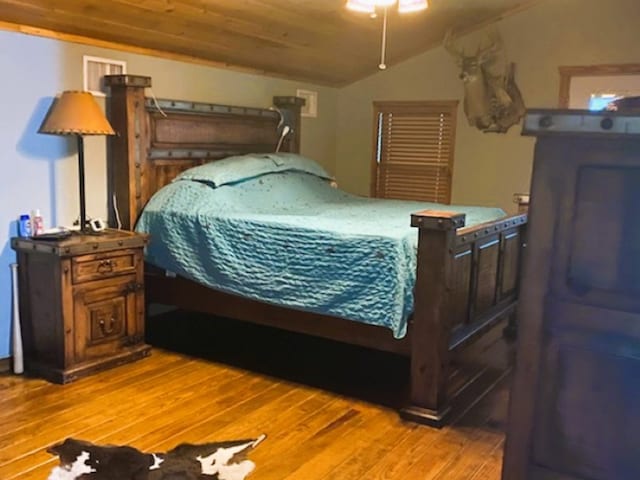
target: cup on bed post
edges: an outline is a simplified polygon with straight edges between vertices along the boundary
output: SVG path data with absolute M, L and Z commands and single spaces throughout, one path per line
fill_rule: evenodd
M 450 409 L 447 396 L 447 386 L 449 363 L 450 321 L 453 308 L 451 290 L 456 230 L 465 226 L 466 215 L 455 212 L 426 210 L 411 215 L 411 225 L 419 229 L 418 251 L 416 281 L 414 291 L 414 310 L 409 329 L 411 348 L 411 382 L 410 405 L 400 411 L 405 419 L 438 427 L 442 426 Z
M 294 153 L 300 153 L 300 148 L 301 136 L 300 132 L 301 118 L 301 110 L 306 101 L 302 98 L 293 96 L 273 96 L 273 105 L 282 111 L 286 111 L 290 114 L 286 116 L 290 122 L 288 126 L 292 129 L 283 142 L 283 147 L 279 150 Z

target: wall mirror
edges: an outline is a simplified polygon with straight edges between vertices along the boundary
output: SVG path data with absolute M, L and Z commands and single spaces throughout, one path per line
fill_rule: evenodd
M 623 97 L 640 96 L 640 64 L 620 64 L 614 65 L 570 66 L 559 66 L 560 79 L 559 108 L 602 110 L 610 102 Z

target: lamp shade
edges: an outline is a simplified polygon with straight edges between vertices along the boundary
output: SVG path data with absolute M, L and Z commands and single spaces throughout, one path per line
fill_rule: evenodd
M 65 91 L 55 99 L 46 116 L 39 130 L 40 133 L 60 135 L 111 135 L 115 133 L 98 104 L 91 93 L 82 91 Z

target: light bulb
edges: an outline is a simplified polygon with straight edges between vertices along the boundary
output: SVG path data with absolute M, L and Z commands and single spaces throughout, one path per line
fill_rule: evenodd
M 399 0 L 398 11 L 400 13 L 408 13 L 420 11 L 428 8 L 428 4 L 427 0 Z

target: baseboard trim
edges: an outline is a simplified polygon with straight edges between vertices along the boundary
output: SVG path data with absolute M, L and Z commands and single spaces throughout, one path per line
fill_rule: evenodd
M 11 371 L 11 367 L 12 361 L 11 363 L 11 358 L 3 358 L 1 359 L 0 360 L 0 373 L 7 373 Z

